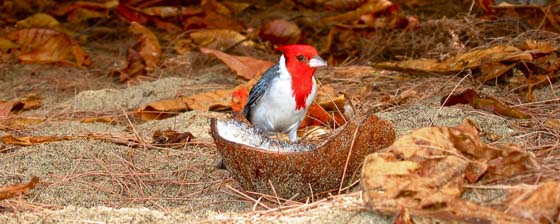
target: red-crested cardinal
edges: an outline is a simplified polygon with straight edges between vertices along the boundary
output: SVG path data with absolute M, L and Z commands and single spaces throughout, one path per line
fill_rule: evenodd
M 297 129 L 307 113 L 309 107 L 316 97 L 317 89 L 317 84 L 314 75 L 317 67 L 327 66 L 327 63 L 318 54 L 317 50 L 313 47 L 308 45 L 286 45 L 275 49 L 282 52 L 282 54 L 277 63 L 266 71 L 262 77 L 251 90 L 248 99 L 248 101 L 243 110 L 245 117 L 256 127 L 268 133 L 273 132 L 282 132 L 288 134 L 290 142 L 296 142 L 297 138 Z

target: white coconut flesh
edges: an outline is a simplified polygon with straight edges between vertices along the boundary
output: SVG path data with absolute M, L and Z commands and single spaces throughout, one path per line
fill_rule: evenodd
M 248 126 L 247 124 L 233 120 L 217 120 L 217 131 L 219 136 L 226 140 L 240 144 L 246 145 L 268 151 L 283 152 L 298 152 L 314 150 L 316 145 L 308 145 L 293 143 L 272 139 L 262 131 Z

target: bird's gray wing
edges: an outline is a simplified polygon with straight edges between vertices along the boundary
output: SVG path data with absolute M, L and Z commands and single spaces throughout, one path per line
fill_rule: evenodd
M 278 74 L 279 66 L 276 64 L 267 70 L 259 80 L 252 88 L 249 94 L 248 100 L 243 110 L 243 114 L 246 118 L 250 120 L 250 117 L 253 109 L 257 104 L 258 102 L 269 88 L 272 81 Z

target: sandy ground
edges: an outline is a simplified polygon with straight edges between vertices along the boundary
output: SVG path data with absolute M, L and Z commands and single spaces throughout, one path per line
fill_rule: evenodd
M 237 222 L 265 221 L 277 223 L 389 223 L 393 218 L 365 211 L 361 205 L 361 201 L 355 196 L 347 196 L 347 203 L 326 202 L 303 213 L 280 216 L 269 215 L 265 216 L 251 215 L 254 203 L 231 191 L 226 185 L 239 188 L 226 171 L 214 168 L 219 156 L 209 134 L 209 117 L 225 118 L 227 113 L 189 111 L 172 118 L 135 124 L 133 129 L 125 124 L 85 123 L 70 119 L 57 119 L 21 130 L 1 130 L 0 135 L 60 136 L 99 133 L 122 135 L 136 134 L 149 139 L 155 130 L 172 129 L 181 132 L 192 132 L 198 143 L 179 148 L 148 149 L 83 138 L 75 140 L 54 142 L 25 147 L 2 145 L 3 149 L 12 148 L 5 153 L 0 153 L 0 186 L 28 181 L 31 176 L 41 177 L 40 185 L 25 196 L 0 202 L 0 223 L 132 223 L 221 222 L 226 221 Z M 25 112 L 24 116 L 53 116 L 57 114 L 84 111 L 115 113 L 136 108 L 152 101 L 200 92 L 220 78 L 213 73 L 206 73 L 194 79 L 185 77 L 168 77 L 130 87 L 117 86 L 109 80 L 102 86 L 66 86 L 57 93 L 57 83 L 40 83 L 26 87 L 25 83 L 38 78 L 35 71 L 44 71 L 40 80 L 74 80 L 73 74 L 59 74 L 49 66 L 38 66 L 2 65 L 1 89 L 11 89 L 1 99 L 19 97 L 30 90 L 41 93 L 44 105 L 41 109 Z M 439 107 L 439 97 L 432 97 L 406 106 L 397 107 L 376 114 L 382 118 L 392 121 L 399 136 L 417 128 L 433 125 L 455 126 L 467 118 L 474 120 L 484 132 L 499 136 L 497 143 L 522 143 L 526 140 L 511 126 L 514 120 L 474 110 L 468 106 Z M 552 90 L 544 89 L 543 99 Z M 493 196 L 501 192 L 490 192 Z M 18 70 L 17 76 L 13 69 Z M 12 212 L 15 207 L 18 212 Z

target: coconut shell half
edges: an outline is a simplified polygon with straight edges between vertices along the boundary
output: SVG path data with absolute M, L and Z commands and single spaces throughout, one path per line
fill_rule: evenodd
M 339 189 L 344 172 L 343 187 L 348 185 L 352 179 L 360 175 L 356 175 L 366 155 L 391 145 L 396 137 L 391 123 L 381 119 L 372 114 L 368 114 L 351 120 L 326 141 L 318 146 L 300 146 L 308 150 L 290 152 L 279 150 L 272 150 L 255 147 L 253 143 L 241 143 L 237 141 L 230 141 L 232 129 L 227 125 L 243 123 L 233 120 L 224 121 L 213 118 L 211 122 L 211 132 L 224 163 L 234 179 L 239 183 L 244 190 L 273 195 L 283 198 L 302 198 L 314 194 Z M 259 134 L 254 131 L 250 131 L 249 134 Z M 237 134 L 242 135 L 239 131 L 233 131 Z M 281 147 L 289 145 L 285 143 Z

